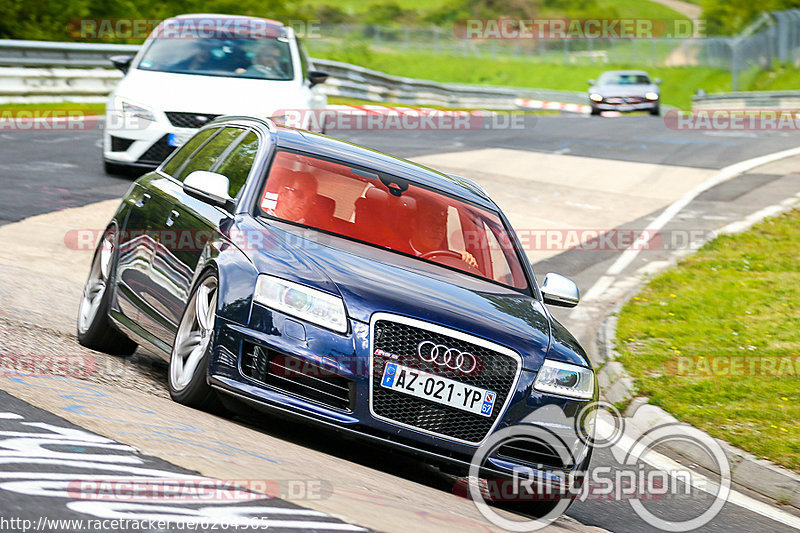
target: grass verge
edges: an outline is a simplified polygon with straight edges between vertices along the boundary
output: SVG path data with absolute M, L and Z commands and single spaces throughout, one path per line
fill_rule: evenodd
M 76 103 L 72 102 L 65 102 L 61 103 L 12 103 L 0 104 L 0 111 L 29 111 L 33 112 L 54 111 L 59 111 L 72 113 L 79 112 L 88 115 L 104 115 L 105 111 L 105 104 Z
M 484 59 L 461 56 L 446 56 L 413 52 L 403 53 L 377 52 L 362 46 L 312 50 L 312 56 L 359 64 L 365 67 L 395 75 L 445 82 L 584 91 L 588 89 L 587 79 L 598 77 L 603 71 L 631 67 L 623 65 L 602 64 L 594 65 L 565 65 L 533 62 L 525 59 L 507 58 Z M 662 79 L 662 99 L 665 104 L 688 110 L 691 106 L 691 98 L 695 90 L 702 88 L 710 93 L 730 90 L 731 77 L 728 71 L 702 67 L 654 67 L 646 69 L 651 75 Z
M 797 333 L 800 329 L 800 211 L 794 211 L 766 221 L 739 235 L 719 237 L 671 270 L 656 277 L 620 311 L 617 333 L 618 358 L 636 380 L 638 391 L 678 418 L 750 452 L 800 472 L 800 338 Z

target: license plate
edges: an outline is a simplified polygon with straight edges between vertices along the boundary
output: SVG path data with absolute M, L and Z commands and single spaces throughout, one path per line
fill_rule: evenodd
M 491 416 L 496 398 L 496 392 L 464 384 L 460 382 L 393 363 L 388 363 L 384 370 L 381 386 L 390 389 L 433 402 L 487 417 Z
M 187 140 L 193 136 L 193 133 L 169 133 L 168 136 L 167 143 L 169 146 L 176 147 L 182 146 Z
M 621 105 L 619 105 L 618 108 L 621 111 L 628 111 L 633 109 L 633 106 L 625 104 Z

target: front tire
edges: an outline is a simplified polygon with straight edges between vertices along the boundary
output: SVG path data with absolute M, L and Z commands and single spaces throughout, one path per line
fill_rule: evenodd
M 599 116 L 601 113 L 600 109 L 596 108 L 595 106 L 591 106 L 591 116 Z
M 114 265 L 115 232 L 109 229 L 105 231 L 95 252 L 89 276 L 85 286 L 78 313 L 77 332 L 77 337 L 80 344 L 88 348 L 115 355 L 128 356 L 135 352 L 137 345 L 116 329 L 110 321 L 108 315 L 111 292 L 110 281 Z
M 215 392 L 207 382 L 206 377 L 213 340 L 219 284 L 216 272 L 208 271 L 200 279 L 192 291 L 177 331 L 169 363 L 169 389 L 172 399 L 178 403 L 203 410 L 211 410 L 219 405 Z
M 660 114 L 660 106 L 654 106 L 650 111 L 650 115 L 653 116 L 659 116 Z

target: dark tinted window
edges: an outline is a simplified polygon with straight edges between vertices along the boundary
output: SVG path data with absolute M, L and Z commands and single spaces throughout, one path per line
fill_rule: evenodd
M 294 75 L 289 44 L 286 40 L 239 37 L 235 39 L 214 38 L 192 39 L 175 39 L 165 38 L 152 40 L 137 68 L 147 70 L 186 74 L 278 80 L 292 80 Z
M 230 182 L 229 195 L 235 198 L 243 186 L 248 176 L 255 159 L 259 144 L 257 134 L 251 131 L 247 134 L 243 138 L 232 152 L 226 157 L 215 171 L 227 177 Z
M 218 160 L 223 153 L 243 132 L 241 128 L 228 127 L 223 129 L 203 146 L 186 164 L 182 169 L 178 170 L 174 177 L 181 181 L 192 172 L 198 170 L 210 170 Z
M 179 170 L 181 166 L 192 153 L 198 148 L 214 133 L 219 130 L 215 128 L 210 128 L 200 132 L 186 142 L 183 146 L 179 147 L 172 157 L 162 169 L 166 174 L 173 175 Z

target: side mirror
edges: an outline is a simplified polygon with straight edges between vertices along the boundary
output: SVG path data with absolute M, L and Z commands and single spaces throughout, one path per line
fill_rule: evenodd
M 655 84 L 660 85 L 662 82 L 663 81 L 659 78 L 656 78 L 653 80 Z
M 596 84 L 596 80 L 592 79 L 590 79 L 586 82 L 590 85 L 594 85 Z
M 235 200 L 229 196 L 228 192 L 229 188 L 229 181 L 226 176 L 214 172 L 198 170 L 191 173 L 183 182 L 183 190 L 189 195 L 207 203 L 226 209 L 228 211 L 233 211 L 235 204 Z
M 571 280 L 558 274 L 552 273 L 547 273 L 542 284 L 541 289 L 544 299 L 544 303 L 557 306 L 571 308 L 577 306 L 580 300 L 579 290 L 576 284 Z
M 114 67 L 118 69 L 123 73 L 127 73 L 130 67 L 130 65 L 133 59 L 133 56 L 125 55 L 116 55 L 109 58 Z
M 322 72 L 318 71 L 310 70 L 308 73 L 308 79 L 311 86 L 317 85 L 325 82 L 329 76 L 327 73 Z

